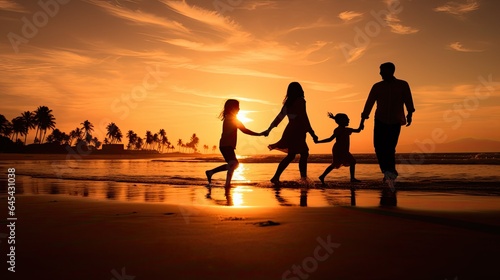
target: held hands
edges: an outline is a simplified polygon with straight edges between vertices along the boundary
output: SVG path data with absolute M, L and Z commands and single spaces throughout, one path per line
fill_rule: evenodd
M 335 117 L 333 113 L 329 112 L 327 114 L 329 118 L 334 119 L 335 119 Z
M 260 133 L 260 136 L 264 136 L 267 137 L 269 134 L 271 130 L 272 129 L 268 129 Z
M 361 119 L 360 125 L 359 126 L 359 130 L 364 130 L 364 120 L 366 119 Z
M 313 139 L 314 143 L 316 143 L 317 144 L 319 139 L 317 135 L 313 134 L 314 135 L 311 135 Z

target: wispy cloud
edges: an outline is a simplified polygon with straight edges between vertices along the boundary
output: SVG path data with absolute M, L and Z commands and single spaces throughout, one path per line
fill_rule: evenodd
M 103 1 L 90 0 L 89 2 L 95 5 L 100 7 L 110 14 L 123 19 L 127 20 L 131 23 L 139 25 L 147 25 L 159 27 L 174 31 L 185 33 L 189 33 L 191 31 L 179 22 L 170 20 L 156 15 L 138 10 L 134 11 L 121 6 L 114 5 L 107 2 Z
M 343 11 L 345 12 L 341 12 L 338 16 L 341 20 L 345 22 L 345 23 L 355 21 L 353 20 L 361 19 L 363 15 L 363 13 L 361 13 L 353 11 Z
M 169 87 L 171 90 L 177 93 L 192 95 L 197 97 L 201 97 L 215 99 L 219 99 L 223 100 L 231 98 L 235 98 L 242 101 L 249 102 L 257 103 L 266 105 L 270 105 L 274 106 L 279 104 L 277 104 L 264 100 L 252 98 L 230 95 L 232 96 L 217 95 L 212 92 L 205 92 L 198 90 L 195 89 L 178 86 L 173 85 Z
M 350 46 L 344 43 L 338 46 L 337 49 L 341 49 L 346 59 L 347 63 L 350 63 L 355 61 L 362 57 L 366 52 L 368 50 L 368 46 L 366 45 L 355 47 Z
M 417 33 L 419 30 L 415 28 L 408 26 L 402 25 L 400 20 L 396 15 L 392 14 L 386 17 L 386 21 L 387 25 L 391 28 L 391 32 L 398 34 L 402 34 L 403 35 Z
M 416 33 L 419 31 L 417 28 L 409 27 L 411 26 L 406 26 L 401 23 L 401 20 L 398 15 L 401 12 L 402 8 L 400 7 L 399 11 L 390 13 L 385 17 L 386 24 L 391 28 L 391 32 L 398 34 L 404 35 Z M 394 9 L 392 7 L 397 0 L 384 0 L 385 3 L 388 7 L 390 12 Z
M 226 65 L 217 65 L 213 64 L 209 65 L 182 64 L 177 66 L 180 68 L 195 70 L 208 73 L 223 74 L 234 75 L 247 76 L 264 78 L 285 79 L 289 79 L 289 77 L 267 72 L 262 72 L 262 71 L 239 67 Z
M 448 13 L 453 15 L 462 16 L 465 14 L 479 9 L 480 5 L 478 0 L 468 0 L 464 3 L 460 3 L 452 1 L 449 2 L 444 5 L 436 7 L 437 8 L 432 9 L 437 12 L 443 12 Z
M 13 12 L 17 12 L 21 13 L 28 12 L 22 6 L 15 2 L 10 0 L 0 0 L 0 10 L 3 10 Z
M 315 53 L 324 51 L 329 42 L 318 41 L 302 47 L 293 48 L 293 47 L 277 43 L 272 41 L 268 42 L 256 41 L 251 47 L 240 50 L 235 54 L 228 56 L 224 59 L 220 59 L 223 63 L 240 65 L 249 63 L 253 64 L 257 64 L 260 62 L 278 62 L 286 61 L 291 64 L 296 65 L 312 65 L 323 62 L 329 59 L 329 53 L 318 59 L 313 60 L 309 57 Z
M 160 1 L 176 12 L 184 16 L 196 21 L 201 22 L 214 29 L 225 32 L 241 32 L 240 26 L 233 21 L 228 17 L 223 16 L 217 12 L 213 10 L 207 10 L 200 7 L 188 5 L 185 1 L 173 1 L 163 0 Z
M 464 47 L 461 42 L 456 41 L 458 42 L 453 42 L 448 45 L 447 48 L 448 48 L 455 51 L 462 52 L 482 52 L 483 50 L 476 49 L 472 49 Z
M 491 113 L 496 114 L 498 111 L 499 106 L 496 97 L 492 96 L 487 99 L 476 99 L 476 95 L 478 88 L 477 84 L 471 83 L 473 84 L 457 84 L 449 86 L 433 85 L 428 85 L 416 87 L 411 91 L 418 93 L 422 116 L 425 116 L 430 119 L 440 119 L 442 120 L 444 112 L 454 110 L 456 104 L 463 104 L 465 100 L 473 99 L 479 102 L 478 105 L 482 114 L 489 115 L 485 109 L 492 106 L 495 110 Z M 482 92 L 478 93 L 484 95 L 489 92 L 496 92 L 500 90 L 500 85 L 492 84 L 491 89 L 479 88 Z
M 296 25 L 290 28 L 282 30 L 282 31 L 276 33 L 275 36 L 279 36 L 279 37 L 287 35 L 293 32 L 300 31 L 316 29 L 325 28 L 330 28 L 335 26 L 336 25 L 332 23 L 327 21 L 322 18 L 318 18 L 313 22 L 305 24 Z
M 228 51 L 231 49 L 225 44 L 209 44 L 182 39 L 168 39 L 164 40 L 161 40 L 172 45 L 185 48 L 186 49 L 198 51 L 203 52 L 215 52 Z
M 277 1 L 271 0 L 263 0 L 259 1 L 246 1 L 236 8 L 239 8 L 247 10 L 252 10 L 250 11 L 261 9 L 273 9 L 277 8 Z

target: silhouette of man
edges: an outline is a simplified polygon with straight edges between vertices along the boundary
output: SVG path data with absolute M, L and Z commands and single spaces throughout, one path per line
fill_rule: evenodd
M 396 148 L 402 125 L 410 126 L 412 122 L 412 115 L 415 110 L 409 85 L 406 81 L 394 78 L 395 66 L 392 62 L 387 62 L 380 65 L 380 74 L 383 80 L 374 84 L 372 87 L 361 115 L 362 121 L 369 118 L 370 113 L 375 103 L 377 103 L 374 120 L 374 136 L 373 138 L 375 151 L 381 171 L 384 175 L 384 181 L 387 180 L 393 181 L 397 177 L 398 173 L 395 167 L 395 156 Z M 405 119 L 404 107 L 406 107 L 407 115 Z

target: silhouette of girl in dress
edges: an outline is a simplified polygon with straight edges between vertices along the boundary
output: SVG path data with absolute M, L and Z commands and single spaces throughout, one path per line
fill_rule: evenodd
M 323 174 L 319 178 L 323 185 L 325 184 L 324 180 L 327 175 L 334 169 L 338 169 L 342 166 L 350 166 L 350 172 L 351 182 L 361 182 L 355 178 L 355 167 L 356 161 L 352 155 L 349 151 L 350 145 L 350 135 L 353 133 L 358 133 L 365 128 L 361 122 L 358 129 L 355 129 L 347 127 L 350 120 L 346 114 L 341 113 L 334 115 L 329 112 L 328 115 L 330 118 L 334 119 L 338 126 L 334 131 L 331 137 L 321 140 L 314 142 L 317 143 L 327 143 L 331 141 L 336 138 L 336 142 L 333 146 L 332 151 L 333 160 L 331 165 L 327 167 Z

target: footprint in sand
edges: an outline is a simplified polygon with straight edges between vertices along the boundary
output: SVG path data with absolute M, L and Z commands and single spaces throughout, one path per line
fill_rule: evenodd
M 253 223 L 253 225 L 259 226 L 260 227 L 275 226 L 280 225 L 280 223 L 269 220 L 268 221 L 260 222 Z

